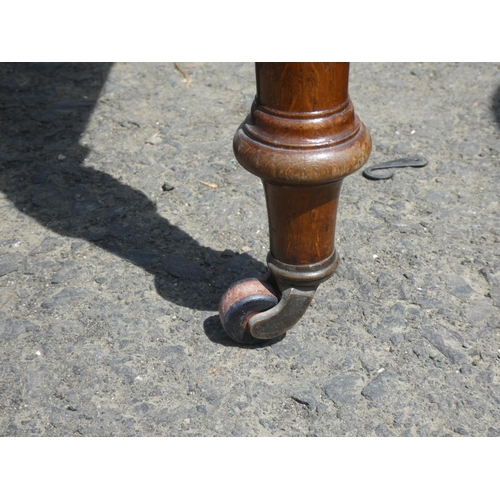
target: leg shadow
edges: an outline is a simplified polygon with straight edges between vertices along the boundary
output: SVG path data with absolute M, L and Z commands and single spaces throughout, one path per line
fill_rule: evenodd
M 500 86 L 495 90 L 497 91 L 493 94 L 492 101 L 492 109 L 494 117 L 500 129 Z
M 18 209 L 58 234 L 84 240 L 133 263 L 155 276 L 156 289 L 163 298 L 186 307 L 203 310 L 216 310 L 221 293 L 235 281 L 247 276 L 265 274 L 265 266 L 246 254 L 237 254 L 228 258 L 213 249 L 199 245 L 193 238 L 157 213 L 154 203 L 141 192 L 122 183 L 108 174 L 83 165 L 89 151 L 79 141 L 111 68 L 111 63 L 97 64 L 0 64 L 0 188 Z M 60 162 L 53 160 L 61 152 L 77 160 Z
M 286 337 L 286 333 L 276 338 L 268 340 L 264 340 L 259 343 L 246 345 L 244 344 L 240 344 L 232 340 L 226 333 L 221 323 L 218 315 L 215 315 L 208 318 L 204 321 L 204 331 L 209 340 L 215 343 L 228 347 L 236 347 L 240 349 L 257 349 L 272 345 L 281 341 Z

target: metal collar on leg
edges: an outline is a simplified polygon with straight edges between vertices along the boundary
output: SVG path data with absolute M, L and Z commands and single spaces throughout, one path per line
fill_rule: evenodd
M 248 325 L 251 335 L 258 339 L 272 339 L 282 335 L 291 328 L 302 318 L 309 306 L 320 283 L 329 278 L 335 270 L 339 263 L 339 254 L 335 251 L 330 257 L 318 263 L 307 265 L 292 265 L 284 263 L 276 259 L 269 253 L 268 258 L 268 265 L 272 276 L 281 292 L 281 297 L 279 303 L 271 309 L 257 314 L 249 320 Z
M 267 259 L 268 267 L 274 277 L 279 284 L 304 287 L 316 287 L 321 283 L 327 280 L 333 273 L 340 262 L 340 258 L 336 250 L 333 254 L 326 259 L 317 263 L 302 265 L 297 265 L 287 264 L 278 260 L 269 252 Z

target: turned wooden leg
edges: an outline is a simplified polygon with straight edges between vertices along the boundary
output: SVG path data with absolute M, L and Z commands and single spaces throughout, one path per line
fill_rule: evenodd
M 270 251 L 268 258 L 269 276 L 265 281 L 248 280 L 234 284 L 223 297 L 219 309 L 221 320 L 228 334 L 238 342 L 251 343 L 281 336 L 300 319 L 308 307 L 319 284 L 331 276 L 340 261 L 334 245 L 337 209 L 342 179 L 360 168 L 367 160 L 371 150 L 371 140 L 368 132 L 356 115 L 348 94 L 349 63 L 256 63 L 257 94 L 250 114 L 237 131 L 234 138 L 234 153 L 240 165 L 263 180 L 269 219 Z

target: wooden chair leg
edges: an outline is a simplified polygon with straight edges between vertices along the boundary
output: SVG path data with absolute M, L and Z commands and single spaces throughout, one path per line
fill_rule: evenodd
M 219 310 L 222 322 L 228 334 L 235 340 L 242 343 L 252 343 L 281 336 L 300 319 L 308 307 L 319 284 L 331 276 L 340 261 L 334 245 L 337 209 L 342 179 L 360 168 L 367 160 L 371 150 L 371 141 L 368 131 L 356 115 L 348 94 L 349 63 L 256 63 L 257 94 L 250 114 L 237 131 L 234 138 L 234 153 L 240 165 L 263 180 L 269 219 L 270 251 L 268 258 L 269 274 L 265 281 L 247 280 L 233 285 L 222 298 Z

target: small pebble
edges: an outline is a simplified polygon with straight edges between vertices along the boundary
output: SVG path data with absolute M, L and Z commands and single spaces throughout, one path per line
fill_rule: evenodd
M 147 145 L 158 145 L 162 143 L 162 138 L 158 136 L 154 136 L 145 141 Z

